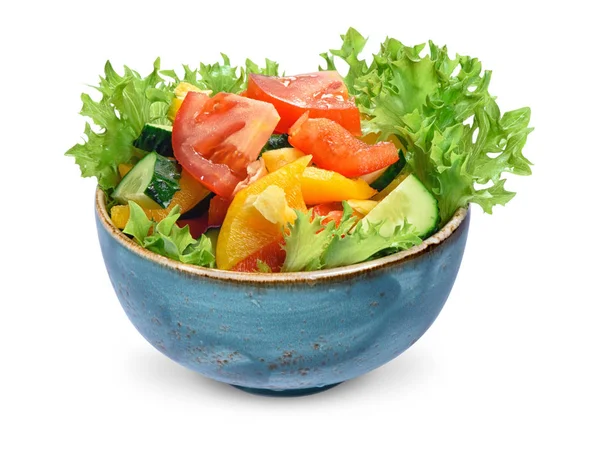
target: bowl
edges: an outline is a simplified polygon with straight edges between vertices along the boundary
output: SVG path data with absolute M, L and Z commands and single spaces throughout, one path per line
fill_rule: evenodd
M 212 379 L 258 394 L 281 396 L 294 396 L 316 393 L 371 371 L 395 358 L 417 341 L 436 319 L 448 297 L 460 267 L 468 232 L 470 211 L 461 208 L 441 230 L 416 247 L 379 259 L 345 267 L 313 272 L 265 274 L 224 271 L 183 264 L 143 249 L 113 225 L 106 209 L 104 193 L 98 189 L 96 196 L 96 221 L 100 245 L 107 271 L 119 301 L 133 325 L 150 344 L 173 360 Z

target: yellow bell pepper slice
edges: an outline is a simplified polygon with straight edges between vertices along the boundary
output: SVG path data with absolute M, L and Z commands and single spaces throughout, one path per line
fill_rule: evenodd
M 271 173 L 280 168 L 296 160 L 305 155 L 303 152 L 295 148 L 282 148 L 264 152 L 261 156 L 269 173 Z
M 354 199 L 364 200 L 369 198 L 376 194 L 377 191 L 369 186 L 364 180 L 347 178 L 339 173 L 314 167 L 307 167 L 302 175 L 301 184 L 302 194 L 307 205 L 313 205 L 330 202 L 340 202 L 345 200 Z
M 350 199 L 346 201 L 350 207 L 361 215 L 364 216 L 368 214 L 379 202 L 371 200 L 362 200 Z
M 220 231 L 216 247 L 216 262 L 219 269 L 229 270 L 241 261 L 256 252 L 263 247 L 278 240 L 282 233 L 282 225 L 278 218 L 265 218 L 270 215 L 266 211 L 264 202 L 260 202 L 259 196 L 267 197 L 274 190 L 273 186 L 283 190 L 286 205 L 281 207 L 307 211 L 302 195 L 300 180 L 302 173 L 311 160 L 313 156 L 303 156 L 295 161 L 267 175 L 238 192 L 230 205 Z M 275 223 L 268 220 L 275 219 Z M 288 218 L 287 214 L 282 217 Z

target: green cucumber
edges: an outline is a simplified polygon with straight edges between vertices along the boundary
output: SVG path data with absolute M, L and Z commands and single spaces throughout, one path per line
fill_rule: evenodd
M 152 152 L 139 161 L 123 178 L 111 196 L 119 203 L 126 204 L 131 200 L 137 203 L 145 209 L 158 209 L 168 207 L 176 191 L 180 190 L 179 183 L 180 175 L 174 162 L 154 152 Z
M 262 148 L 261 153 L 266 151 L 278 149 L 292 147 L 288 140 L 288 134 L 273 134 Z
M 172 145 L 172 126 L 149 124 L 145 124 L 138 138 L 134 141 L 133 146 L 143 151 L 150 152 L 156 152 L 162 156 L 171 157 L 174 155 Z
M 378 191 L 381 191 L 387 187 L 400 173 L 404 167 L 406 163 L 404 156 L 401 150 L 398 150 L 399 160 L 385 169 L 385 171 L 375 180 L 369 185 Z
M 391 235 L 395 227 L 402 224 L 405 220 L 416 228 L 417 234 L 422 238 L 426 237 L 435 231 L 439 222 L 439 211 L 436 199 L 414 175 L 410 174 L 363 218 L 371 225 L 382 224 L 380 231 L 381 235 L 386 236 Z

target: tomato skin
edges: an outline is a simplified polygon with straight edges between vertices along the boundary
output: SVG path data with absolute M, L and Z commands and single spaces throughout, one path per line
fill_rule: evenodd
M 233 94 L 220 93 L 211 98 L 202 93 L 188 92 L 175 118 L 172 139 L 175 158 L 192 176 L 216 194 L 227 197 L 231 195 L 239 182 L 245 179 L 247 166 L 257 158 L 261 149 L 272 133 L 279 120 L 279 116 L 273 106 L 264 102 L 253 100 Z
M 180 219 L 176 221 L 177 226 L 182 227 L 189 226 L 191 236 L 196 239 L 206 232 L 209 226 L 208 221 L 208 213 L 201 216 L 194 218 L 188 218 Z
M 216 195 L 211 200 L 209 204 L 208 217 L 208 227 L 216 227 L 221 226 L 224 220 L 232 199 L 223 197 Z
M 308 111 L 310 118 L 327 118 L 337 122 L 357 136 L 361 136 L 360 113 L 353 100 L 349 98 L 347 89 L 341 76 L 335 71 L 322 71 L 287 77 L 272 77 L 254 74 L 249 74 L 248 85 L 245 95 L 251 98 L 271 103 L 275 107 L 281 118 L 275 130 L 280 133 L 286 133 L 289 129 L 304 113 Z
M 316 205 L 311 209 L 313 216 L 321 216 L 325 217 L 320 224 L 327 225 L 330 221 L 334 221 L 337 228 L 341 222 L 343 215 L 343 205 L 339 202 L 331 202 L 329 203 L 324 203 Z
M 333 121 L 323 118 L 312 119 L 304 115 L 290 128 L 288 140 L 291 145 L 305 153 L 313 156 L 313 161 L 318 167 L 340 173 L 349 178 L 358 177 L 386 167 L 399 160 L 398 152 L 394 144 L 390 142 L 379 142 L 374 145 L 370 145 L 355 137 L 340 125 Z
M 280 272 L 286 257 L 286 253 L 281 246 L 283 243 L 283 237 L 264 246 L 254 253 L 236 264 L 231 270 L 242 272 L 258 272 L 257 263 L 259 259 L 270 268 L 272 272 Z

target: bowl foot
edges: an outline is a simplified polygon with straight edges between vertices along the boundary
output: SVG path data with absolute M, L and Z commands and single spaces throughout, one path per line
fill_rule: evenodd
M 298 389 L 276 390 L 256 388 L 233 385 L 232 386 L 248 393 L 264 396 L 273 397 L 296 397 L 314 394 L 328 390 L 340 384 L 342 382 L 318 387 L 314 387 Z

